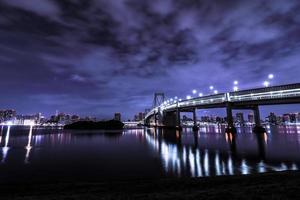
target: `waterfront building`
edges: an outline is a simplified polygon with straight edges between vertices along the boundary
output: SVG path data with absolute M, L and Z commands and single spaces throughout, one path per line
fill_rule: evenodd
M 248 116 L 248 122 L 250 123 L 254 123 L 254 114 L 253 113 L 249 113 Z
M 240 124 L 240 125 L 244 124 L 244 118 L 243 113 L 236 113 L 236 123 Z
M 5 110 L 0 110 L 0 122 L 10 121 L 11 120 L 15 120 L 16 118 L 16 111 L 12 109 L 7 109 Z
M 290 121 L 290 115 L 288 114 L 283 114 L 282 119 L 283 119 L 283 123 L 289 123 Z
M 114 120 L 121 121 L 121 113 L 115 113 L 114 116 Z
M 270 124 L 277 124 L 277 115 L 276 117 L 275 113 L 271 112 L 269 116 L 268 115 L 267 119 Z

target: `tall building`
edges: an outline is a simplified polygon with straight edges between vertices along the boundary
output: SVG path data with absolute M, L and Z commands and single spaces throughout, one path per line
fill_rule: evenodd
M 249 113 L 248 116 L 248 122 L 250 123 L 254 123 L 254 114 L 253 113 Z
M 283 114 L 282 120 L 283 119 L 282 121 L 285 123 L 289 123 L 290 121 L 290 115 L 288 114 Z
M 0 113 L 0 122 L 2 122 L 16 119 L 16 111 L 11 109 L 6 109 L 8 110 L 1 110 Z
M 114 120 L 121 121 L 121 113 L 115 113 L 114 116 Z
M 201 116 L 201 122 L 210 122 L 210 117 L 208 116 Z
M 296 123 L 297 117 L 296 113 L 290 113 L 290 122 L 292 123 Z
M 134 116 L 134 121 L 142 121 L 145 117 L 145 113 L 144 112 L 140 112 L 135 115 Z
M 269 123 L 273 124 L 277 124 L 277 117 L 276 116 L 272 111 L 268 117 L 267 116 Z
M 297 115 L 296 119 L 296 123 L 300 123 L 300 112 L 298 112 Z
M 236 113 L 236 122 L 240 124 L 244 124 L 244 118 L 243 113 Z
M 139 121 L 142 121 L 144 119 L 145 115 L 145 113 L 143 112 L 139 112 L 138 117 L 139 115 Z

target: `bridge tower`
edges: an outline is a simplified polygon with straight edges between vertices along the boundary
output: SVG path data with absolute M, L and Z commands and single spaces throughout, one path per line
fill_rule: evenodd
M 163 102 L 164 104 L 165 98 L 165 97 L 164 93 L 160 92 L 157 92 L 154 94 L 153 105 L 152 104 L 153 108 L 160 106 Z M 162 118 L 159 108 L 154 114 L 155 125 L 157 125 L 155 126 L 159 125 L 162 119 L 160 118 Z
M 162 104 L 162 102 L 163 104 L 165 100 L 165 96 L 164 93 L 160 92 L 156 92 L 154 95 L 153 104 L 153 108 L 158 106 Z

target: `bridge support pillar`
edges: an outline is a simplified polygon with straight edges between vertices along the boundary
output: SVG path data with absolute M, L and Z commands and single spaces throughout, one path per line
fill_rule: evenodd
M 197 118 L 196 113 L 196 109 L 197 108 L 193 109 L 193 131 L 198 131 L 199 129 L 197 125 Z
M 253 132 L 258 133 L 264 133 L 266 131 L 261 125 L 260 116 L 259 107 L 257 106 L 256 105 L 253 109 L 254 112 L 255 126 L 253 129 Z
M 226 107 L 227 119 L 227 124 L 226 133 L 236 133 L 236 128 L 234 126 L 232 112 L 232 106 L 229 102 Z
M 158 121 L 157 117 L 158 118 L 157 114 L 158 115 L 159 114 L 155 112 L 154 114 L 154 118 L 155 126 L 159 125 L 158 124 L 157 120 Z
M 176 113 L 176 125 L 179 130 L 181 130 L 182 129 L 181 124 L 180 115 L 180 111 L 178 107 L 177 106 Z

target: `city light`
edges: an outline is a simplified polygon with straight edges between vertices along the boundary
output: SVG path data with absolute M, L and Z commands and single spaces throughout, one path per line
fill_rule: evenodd
M 270 83 L 268 81 L 264 81 L 263 85 L 266 87 L 269 87 Z
M 203 95 L 203 93 L 199 93 L 199 97 L 202 97 Z
M 8 121 L 7 120 L 6 125 L 10 126 L 14 124 L 13 123 L 12 121 Z
M 269 74 L 268 77 L 268 79 L 273 79 L 274 77 L 274 75 L 273 74 Z
M 238 91 L 238 87 L 236 86 L 234 86 L 233 89 L 233 91 L 236 91 L 234 92 Z
M 192 96 L 188 95 L 186 97 L 187 100 L 191 99 L 191 97 Z
M 191 92 L 194 94 L 198 93 L 197 92 L 197 90 L 195 89 Z

